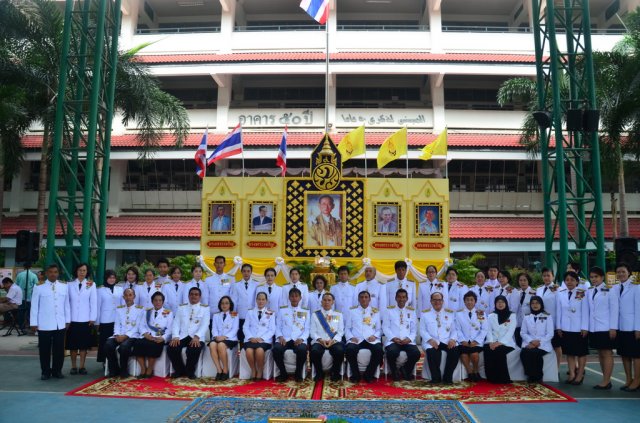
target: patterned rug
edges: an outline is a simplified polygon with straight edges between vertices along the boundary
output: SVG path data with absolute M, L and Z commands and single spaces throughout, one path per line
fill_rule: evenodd
M 526 402 L 575 402 L 576 400 L 553 388 L 542 384 L 531 384 L 523 382 L 516 382 L 512 384 L 492 384 L 485 381 L 479 382 L 463 382 L 450 385 L 432 385 L 427 381 L 420 379 L 410 382 L 395 382 L 382 379 L 374 384 L 353 384 L 347 381 L 341 382 L 330 382 L 326 379 L 323 384 L 321 399 L 335 400 L 340 399 L 355 400 L 396 399 L 419 400 L 455 400 L 465 403 L 503 403 Z
M 337 418 L 346 420 L 350 423 L 382 422 L 387 423 L 442 423 L 446 422 L 469 423 L 474 421 L 458 402 L 454 401 L 323 401 L 285 400 L 262 400 L 219 398 L 196 399 L 174 419 L 169 421 L 176 423 L 266 423 L 269 417 L 293 418 L 298 417 L 315 417 L 324 416 L 328 419 Z
M 155 377 L 150 379 L 140 380 L 133 378 L 123 379 L 110 379 L 102 378 L 67 393 L 66 395 L 128 398 L 186 400 L 210 397 L 313 400 L 455 400 L 467 403 L 551 402 L 574 402 L 574 399 L 553 388 L 541 384 L 515 383 L 508 385 L 496 385 L 485 382 L 464 382 L 451 385 L 432 385 L 421 379 L 411 382 L 394 382 L 381 379 L 377 383 L 368 384 L 364 383 L 356 384 L 347 381 L 337 382 L 324 381 L 316 383 L 309 379 L 301 383 L 297 383 L 292 380 L 282 384 L 277 383 L 272 380 L 255 382 L 235 378 L 222 382 L 209 378 L 191 380 L 183 378 L 173 379 Z

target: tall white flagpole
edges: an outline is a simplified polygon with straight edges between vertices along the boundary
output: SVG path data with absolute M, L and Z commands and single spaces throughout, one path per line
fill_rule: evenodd
M 330 15 L 329 17 L 330 9 L 330 3 L 327 7 L 327 19 L 325 23 L 326 46 L 325 47 L 325 134 L 328 134 L 329 116 L 329 58 L 329 29 Z

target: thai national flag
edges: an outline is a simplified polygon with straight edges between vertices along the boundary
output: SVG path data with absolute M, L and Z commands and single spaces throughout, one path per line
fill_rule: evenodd
M 242 134 L 241 125 L 239 124 L 228 134 L 209 157 L 207 161 L 207 166 L 219 160 L 238 154 L 242 154 L 243 150 L 242 141 Z
M 302 0 L 300 3 L 300 7 L 316 21 L 321 24 L 325 24 L 327 20 L 328 16 L 329 4 L 329 0 Z
M 198 176 L 202 179 L 206 176 L 207 150 L 207 145 L 208 127 L 204 134 L 200 144 L 195 154 L 196 172 Z
M 281 176 L 284 177 L 286 173 L 286 153 L 287 131 L 287 127 L 285 127 L 280 145 L 278 152 L 278 155 L 276 161 L 276 165 L 282 169 Z

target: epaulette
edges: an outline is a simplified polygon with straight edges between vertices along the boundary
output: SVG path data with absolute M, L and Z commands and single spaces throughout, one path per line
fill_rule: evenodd
M 187 284 L 191 282 L 189 281 L 181 281 L 183 280 L 179 281 L 185 284 Z
M 446 308 L 445 307 L 444 311 L 449 313 L 453 313 L 454 311 L 450 309 Z
M 290 307 L 287 305 L 283 305 L 279 307 L 281 308 L 281 309 Z
M 150 311 L 154 308 L 152 307 L 149 307 L 145 308 L 145 311 Z
M 358 308 L 357 304 L 356 306 L 353 306 L 349 308 L 352 310 Z
M 115 308 L 124 308 L 127 306 L 123 305 L 120 305 Z
M 393 309 L 397 306 L 392 305 L 388 305 L 387 308 L 389 309 Z
M 308 312 L 309 308 L 307 307 L 300 307 L 304 310 L 307 310 Z
M 640 285 L 640 281 L 632 281 L 631 284 L 634 285 Z
M 171 310 L 167 308 L 163 308 L 163 312 L 171 312 Z
M 184 303 L 179 305 L 180 307 L 188 305 L 187 303 Z
M 596 287 L 593 286 L 591 286 L 587 289 L 591 290 L 589 289 L 593 289 Z
M 565 289 L 559 289 L 558 292 L 562 292 L 567 291 L 567 288 L 563 288 Z
M 459 282 L 457 282 L 457 285 L 460 287 L 466 286 L 465 285 Z
M 135 307 L 139 309 L 143 309 L 144 307 L 141 305 L 136 305 Z
M 42 285 L 46 282 L 38 282 L 37 285 Z
M 585 292 L 585 290 L 580 288 L 577 288 L 577 292 Z
M 261 283 L 257 286 L 260 287 L 267 285 L 266 284 L 266 282 L 262 282 L 264 283 Z
M 431 309 L 430 308 L 422 310 L 422 313 L 426 313 L 431 311 Z
M 409 310 L 414 311 L 415 309 L 413 307 L 407 306 L 406 308 Z
M 542 313 L 548 316 L 551 314 L 545 311 Z
M 200 303 L 201 306 L 204 307 L 209 307 L 207 306 L 209 305 L 205 304 Z
M 373 307 L 371 307 L 373 313 L 377 313 L 379 310 L 377 308 Z
M 383 285 L 387 283 L 388 282 L 383 281 L 379 281 L 378 280 L 379 284 Z
M 144 285 L 144 282 L 138 282 L 135 284 L 139 286 Z

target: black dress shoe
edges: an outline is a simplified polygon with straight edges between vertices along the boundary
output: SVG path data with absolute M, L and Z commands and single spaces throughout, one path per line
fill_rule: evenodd
M 78 372 L 81 375 L 87 375 L 88 373 L 86 369 L 87 368 L 80 368 Z
M 182 377 L 182 374 L 177 372 L 175 372 L 170 375 L 170 378 L 174 379 Z
M 350 382 L 355 383 L 359 383 L 360 379 L 360 377 L 355 376 L 351 376 L 350 378 Z
M 299 383 L 303 382 L 304 380 L 305 379 L 299 376 L 296 376 L 295 379 L 296 382 Z
M 53 377 L 57 379 L 63 379 L 64 377 L 64 375 L 60 372 L 56 373 L 53 373 L 52 376 Z
M 78 373 L 78 369 L 76 368 L 71 368 L 70 373 L 72 375 L 77 375 Z
M 313 380 L 316 381 L 316 382 L 324 379 L 324 375 L 318 374 L 318 373 L 314 376 Z
M 41 376 L 41 380 L 49 380 L 51 376 L 47 374 L 42 374 Z
M 593 386 L 593 389 L 598 390 L 608 390 L 612 389 L 612 385 L 613 384 L 609 383 L 608 384 L 604 386 L 598 385 Z
M 197 376 L 195 374 L 191 374 L 187 377 L 192 380 L 198 379 L 197 378 Z
M 281 383 L 286 382 L 287 380 L 287 375 L 280 374 L 280 375 L 275 378 L 276 382 Z
M 366 383 L 371 383 L 375 380 L 373 376 L 367 375 L 366 376 L 365 374 L 364 379 Z
M 629 386 L 626 386 L 621 388 L 621 390 L 625 392 L 635 392 L 640 391 L 640 386 L 635 388 L 630 388 Z
M 334 382 L 340 381 L 341 377 L 339 374 L 332 374 L 330 379 L 333 383 Z

